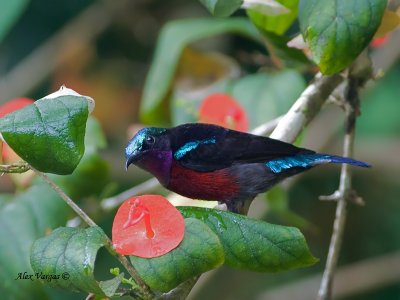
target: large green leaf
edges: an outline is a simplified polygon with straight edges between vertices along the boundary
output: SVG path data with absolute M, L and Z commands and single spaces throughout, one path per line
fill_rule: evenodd
M 243 2 L 243 0 L 199 0 L 210 12 L 212 14 L 215 16 L 220 17 L 226 17 L 230 15 L 234 12 L 239 9 Z
M 271 74 L 263 73 L 249 75 L 235 82 L 230 89 L 230 93 L 244 108 L 250 117 L 250 127 L 253 128 L 258 125 L 279 116 L 287 111 L 305 88 L 305 82 L 302 76 L 297 72 L 293 70 L 287 70 Z
M 29 2 L 28 0 L 15 0 L 11 1 L 5 0 L 0 0 L 0 42 L 2 41 L 9 31 L 12 26 L 18 19 L 23 12 L 25 8 Z
M 119 285 L 114 278 L 108 281 L 98 282 L 94 277 L 94 266 L 97 253 L 100 248 L 105 245 L 106 242 L 103 231 L 98 227 L 82 228 L 60 227 L 55 230 L 49 235 L 40 239 L 36 240 L 32 246 L 30 259 L 32 268 L 42 281 L 49 285 L 75 291 L 81 291 L 101 295 L 112 296 Z M 54 275 L 60 277 L 49 281 L 40 275 Z M 114 287 L 110 290 L 109 286 Z M 119 281 L 123 278 L 120 276 Z
M 31 245 L 36 239 L 45 235 L 49 230 L 65 224 L 67 220 L 69 211 L 65 203 L 51 188 L 43 184 L 38 185 L 34 185 L 23 193 L 19 194 L 13 199 L 8 199 L 6 203 L 0 209 L 0 295 L 7 295 L 9 299 L 47 299 L 43 286 L 36 280 L 27 280 L 21 279 L 15 280 L 19 273 L 27 272 L 27 274 L 33 274 L 29 261 L 29 253 Z
M 131 256 L 130 258 L 132 263 L 138 271 L 141 276 L 150 287 L 164 292 L 168 291 L 177 286 L 183 281 L 219 266 L 224 262 L 224 255 L 222 246 L 218 238 L 213 231 L 201 221 L 193 218 L 189 218 L 185 220 L 185 234 L 184 239 L 179 246 L 170 252 L 162 256 L 149 259 Z
M 363 50 L 369 43 L 380 24 L 387 2 L 386 0 L 338 0 L 334 1 L 330 0 L 300 0 L 299 9 L 299 20 L 302 33 L 310 48 L 314 59 L 324 74 L 331 74 L 339 72 L 349 65 Z
M 194 217 L 203 221 L 218 235 L 224 248 L 226 264 L 232 267 L 263 272 L 274 272 L 287 270 L 312 265 L 318 260 L 311 255 L 303 235 L 297 228 L 271 224 L 229 212 L 212 209 L 193 207 L 178 207 L 185 218 L 192 218 Z
M 261 37 L 255 27 L 246 18 L 210 19 L 195 19 L 174 21 L 167 24 L 161 32 L 158 41 L 154 58 L 145 83 L 140 111 L 141 121 L 158 125 L 165 125 L 169 120 L 168 103 L 165 101 L 170 90 L 182 51 L 189 44 L 195 41 L 219 34 L 231 32 L 243 35 L 261 42 Z
M 299 0 L 276 0 L 280 3 L 286 7 L 290 10 L 288 13 L 275 16 L 263 14 L 256 10 L 250 9 L 247 10 L 247 13 L 251 21 L 260 29 L 280 35 L 284 33 L 296 19 L 298 12 L 298 4 Z
M 58 174 L 71 174 L 78 164 L 84 153 L 84 140 L 86 124 L 89 111 L 88 98 L 77 94 L 70 94 L 47 98 L 51 95 L 36 101 L 34 103 L 0 118 L 0 131 L 3 137 L 10 147 L 22 158 L 34 167 L 40 171 Z

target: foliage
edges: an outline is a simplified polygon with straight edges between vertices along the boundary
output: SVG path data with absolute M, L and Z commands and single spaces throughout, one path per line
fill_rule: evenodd
M 51 99 L 43 98 L 23 108 L 8 114 L 0 119 L 0 131 L 7 144 L 22 158 L 40 171 L 66 175 L 72 173 L 78 164 L 82 157 L 84 152 L 84 140 L 86 123 L 88 115 L 88 102 L 85 97 L 73 95 L 63 95 L 55 99 Z
M 97 282 L 94 277 L 95 260 L 97 252 L 106 242 L 104 239 L 104 234 L 99 227 L 92 227 L 87 229 L 63 227 L 59 227 L 49 235 L 39 239 L 34 242 L 31 249 L 31 265 L 33 270 L 39 279 L 52 286 L 59 287 L 75 291 L 80 291 L 91 292 L 101 296 L 113 296 L 120 282 L 112 279 L 108 281 Z M 123 275 L 117 277 L 121 280 Z M 59 274 L 61 269 L 63 273 Z
M 336 1 L 292 0 L 266 1 L 267 7 L 250 4 L 247 0 L 213 1 L 199 0 L 216 18 L 189 19 L 173 21 L 163 27 L 157 43 L 153 61 L 146 79 L 139 116 L 143 122 L 155 125 L 175 125 L 179 123 L 199 121 L 197 113 L 203 99 L 218 92 L 227 94 L 236 99 L 249 116 L 250 127 L 254 128 L 285 113 L 306 87 L 304 72 L 313 73 L 317 66 L 323 74 L 335 74 L 347 68 L 369 44 L 381 23 L 387 2 L 382 0 L 352 1 L 340 0 Z M 28 188 L 13 195 L 0 195 L 0 278 L 3 283 L 0 287 L 0 292 L 18 300 L 30 297 L 45 299 L 49 296 L 40 281 L 14 281 L 15 275 L 22 271 L 32 274 L 44 284 L 69 290 L 95 294 L 99 297 L 116 297 L 126 295 L 142 295 L 140 283 L 124 277 L 126 273 L 121 273 L 108 280 L 97 280 L 94 273 L 98 251 L 103 247 L 110 248 L 106 235 L 100 227 L 78 228 L 62 227 L 73 216 L 61 197 L 36 178 Z M 185 219 L 185 233 L 183 241 L 174 249 L 159 257 L 147 258 L 130 256 L 130 261 L 144 282 L 155 292 L 168 292 L 187 280 L 224 264 L 230 267 L 259 272 L 277 272 L 310 266 L 318 261 L 310 252 L 304 236 L 298 228 L 273 224 L 243 216 L 213 209 L 181 207 L 180 211 Z M 94 117 L 89 117 L 93 104 L 91 98 L 74 93 L 50 95 L 0 118 L 0 130 L 2 138 L 24 161 L 38 171 L 52 173 L 51 178 L 74 200 L 89 204 L 97 218 L 97 201 L 107 194 L 110 182 L 110 164 L 99 155 L 99 150 L 107 146 L 101 127 Z M 210 37 L 233 33 L 254 42 L 267 58 L 266 68 L 258 68 L 257 72 L 234 71 L 239 67 L 224 56 L 215 56 L 199 51 L 196 57 L 212 62 L 210 77 L 219 79 L 198 89 L 190 87 L 188 93 L 182 86 L 186 75 L 182 63 L 184 53 L 196 43 Z M 17 0 L 5 13 L 0 24 L 0 40 L 6 35 L 8 29 L 27 3 Z M 288 47 L 287 42 L 291 36 L 287 32 L 297 31 L 296 20 L 307 45 L 304 51 Z M 228 17 L 241 7 L 246 9 L 247 17 Z M 221 72 L 221 64 L 233 72 Z M 68 280 L 58 277 L 64 273 L 68 274 Z M 290 213 L 300 223 L 307 223 Z M 115 252 L 109 251 L 113 257 L 119 257 Z
M 380 25 L 382 17 L 386 7 L 387 1 L 383 0 L 367 1 L 353 1 L 341 0 L 333 2 L 329 0 L 324 1 L 302 0 L 299 7 L 299 20 L 303 36 L 308 43 L 313 54 L 313 58 L 324 74 L 331 74 L 336 73 L 342 70 L 347 66 L 361 53 L 371 40 Z

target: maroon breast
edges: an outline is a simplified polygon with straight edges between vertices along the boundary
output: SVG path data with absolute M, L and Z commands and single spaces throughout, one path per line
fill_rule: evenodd
M 239 191 L 238 183 L 234 177 L 230 176 L 227 169 L 218 170 L 211 172 L 199 172 L 185 168 L 174 161 L 172 164 L 169 184 L 167 188 L 177 193 L 190 198 L 204 200 L 225 201 L 233 198 Z

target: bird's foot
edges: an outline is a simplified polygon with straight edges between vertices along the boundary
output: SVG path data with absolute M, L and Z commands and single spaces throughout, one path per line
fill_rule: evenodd
M 222 202 L 218 202 L 218 206 L 217 204 L 214 208 L 215 209 L 226 211 L 228 210 L 227 204 Z

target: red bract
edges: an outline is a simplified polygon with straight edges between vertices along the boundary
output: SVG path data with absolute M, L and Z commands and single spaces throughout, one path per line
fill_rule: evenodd
M 243 107 L 232 97 L 226 94 L 220 93 L 217 93 L 210 95 L 203 100 L 200 106 L 199 113 L 200 117 L 199 122 L 214 124 L 226 127 L 232 129 L 242 131 L 248 131 L 249 127 L 248 117 Z
M 184 219 L 180 212 L 166 199 L 159 195 L 144 195 L 127 199 L 119 208 L 114 219 L 112 230 L 112 239 L 114 247 L 119 254 L 126 255 L 132 255 L 147 258 L 157 257 L 167 253 L 177 247 L 183 239 L 184 235 Z
M 384 35 L 386 36 L 378 37 L 375 38 L 371 41 L 370 46 L 373 48 L 377 48 L 381 47 L 387 43 L 389 39 L 389 35 Z
M 12 100 L 11 100 L 0 106 L 0 118 L 6 115 L 7 114 L 22 108 L 33 103 L 35 101 L 34 100 L 27 98 L 16 98 Z M 13 155 L 12 151 L 7 144 L 4 144 L 2 153 L 3 157 L 6 162 L 10 163 L 9 158 L 12 156 L 17 156 L 15 155 L 17 154 Z M 17 159 L 18 161 L 18 156 Z

